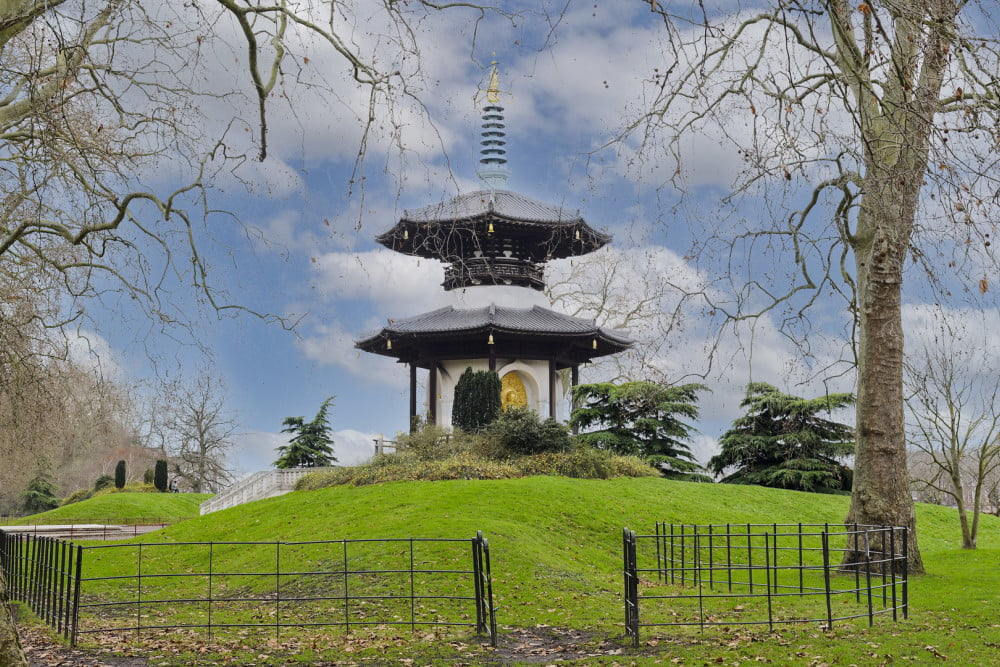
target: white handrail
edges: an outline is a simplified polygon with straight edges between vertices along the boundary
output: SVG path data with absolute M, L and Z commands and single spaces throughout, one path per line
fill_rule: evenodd
M 302 468 L 260 471 L 245 478 L 200 504 L 200 514 L 203 515 L 249 502 L 266 498 L 278 496 L 293 490 L 298 480 L 305 474 L 334 469 L 326 467 L 318 468 Z

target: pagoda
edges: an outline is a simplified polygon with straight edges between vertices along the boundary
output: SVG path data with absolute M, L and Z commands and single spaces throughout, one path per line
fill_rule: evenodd
M 565 419 L 563 398 L 569 387 L 579 382 L 579 365 L 628 349 L 634 342 L 626 336 L 597 326 L 594 320 L 570 316 L 553 310 L 545 294 L 544 262 L 588 254 L 610 242 L 611 237 L 590 227 L 579 214 L 504 189 L 508 175 L 503 108 L 499 99 L 498 73 L 494 62 L 483 117 L 479 176 L 487 189 L 457 196 L 441 203 L 406 212 L 392 228 L 375 238 L 379 243 L 393 251 L 446 263 L 442 286 L 452 302 L 445 307 L 408 318 L 391 320 L 384 329 L 354 344 L 361 350 L 394 358 L 410 367 L 410 422 L 417 416 L 417 369 L 427 371 L 427 418 L 430 423 L 450 425 L 455 384 L 466 368 L 496 371 L 501 378 L 503 406 L 527 406 L 543 416 Z

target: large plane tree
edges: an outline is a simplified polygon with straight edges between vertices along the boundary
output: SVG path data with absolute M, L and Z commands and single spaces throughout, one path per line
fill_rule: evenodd
M 722 200 L 728 216 L 706 216 L 689 256 L 699 267 L 721 269 L 721 288 L 701 291 L 707 312 L 729 324 L 767 319 L 808 354 L 818 331 L 839 316 L 852 340 L 841 359 L 856 370 L 857 455 L 849 522 L 909 527 L 910 572 L 923 571 L 906 471 L 903 408 L 903 278 L 918 279 L 929 299 L 942 300 L 989 290 L 983 266 L 995 266 L 989 240 L 998 191 L 1000 62 L 997 24 L 990 4 L 958 0 L 789 0 L 698 5 L 649 1 L 649 9 L 660 23 L 666 66 L 648 72 L 648 96 L 636 118 L 618 139 L 647 157 L 632 163 L 649 167 L 651 155 L 674 170 L 673 184 L 684 187 L 686 148 L 700 135 L 728 147 L 741 169 L 730 194 Z

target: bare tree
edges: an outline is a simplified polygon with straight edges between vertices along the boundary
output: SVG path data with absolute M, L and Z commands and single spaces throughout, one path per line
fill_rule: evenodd
M 645 111 L 621 135 L 619 146 L 638 145 L 647 159 L 634 162 L 649 167 L 651 155 L 675 170 L 671 182 L 683 188 L 686 144 L 704 133 L 730 147 L 742 167 L 731 195 L 722 203 L 732 211 L 706 228 L 689 254 L 699 266 L 723 269 L 726 299 L 702 292 L 708 313 L 730 324 L 753 317 L 775 318 L 784 333 L 807 353 L 814 323 L 808 317 L 840 299 L 854 344 L 845 359 L 857 371 L 857 455 L 849 522 L 910 527 L 910 568 L 915 573 L 923 569 L 916 541 L 914 509 L 906 478 L 902 380 L 903 354 L 901 295 L 907 258 L 942 298 L 979 281 L 983 265 L 993 263 L 986 222 L 997 191 L 998 29 L 991 6 L 965 0 L 794 0 L 720 9 L 648 2 L 661 24 L 667 67 L 649 73 Z M 959 275 L 960 286 L 948 282 L 950 275 Z
M 317 92 L 353 111 L 360 128 L 355 175 L 347 189 L 364 182 L 362 157 L 370 140 L 381 131 L 391 141 L 404 120 L 393 113 L 394 105 L 408 100 L 419 110 L 420 20 L 444 7 L 464 7 L 475 21 L 485 10 L 465 3 L 331 2 L 304 0 L 258 3 L 247 0 L 198 0 L 183 3 L 142 0 L 3 0 L 0 4 L 0 220 L 0 274 L 33 265 L 59 289 L 64 307 L 43 322 L 51 327 L 80 317 L 88 297 L 123 298 L 146 310 L 154 326 L 184 326 L 191 319 L 174 295 L 193 286 L 201 304 L 222 313 L 245 308 L 218 287 L 204 253 L 214 222 L 235 220 L 213 204 L 218 179 L 244 181 L 246 163 L 269 155 L 268 113 L 273 104 L 286 104 L 286 115 L 295 118 L 296 90 Z M 0 646 L 17 645 L 9 616 L 0 620 Z M 23 664 L 23 656 L 3 656 L 4 664 Z M 322 69 L 309 65 L 322 57 Z M 0 577 L 0 598 L 6 589 Z
M 169 444 L 167 448 L 172 473 L 183 480 L 194 493 L 218 492 L 232 481 L 231 466 L 226 457 L 233 444 L 233 438 L 237 431 L 236 421 L 225 408 L 226 388 L 221 380 L 207 373 L 203 373 L 189 385 L 175 388 L 166 398 L 170 415 L 167 422 Z
M 907 361 L 905 372 L 910 442 L 921 453 L 910 473 L 916 487 L 924 493 L 943 495 L 953 501 L 957 509 L 961 527 L 963 548 L 976 549 L 980 514 L 989 500 L 990 482 L 1000 470 L 1000 374 L 986 362 L 989 354 L 985 346 L 969 345 L 969 336 L 956 337 L 953 331 L 943 331 L 934 346 L 927 345 Z
M 623 354 L 606 356 L 594 363 L 599 381 L 613 382 L 647 380 L 670 384 L 679 380 L 676 371 L 663 365 L 671 356 L 671 347 L 684 328 L 695 299 L 685 295 L 693 290 L 697 277 L 686 270 L 681 259 L 664 247 L 649 247 L 638 249 L 604 248 L 592 254 L 558 262 L 549 267 L 546 292 L 555 308 L 572 316 L 592 318 L 602 327 L 626 331 L 638 344 Z

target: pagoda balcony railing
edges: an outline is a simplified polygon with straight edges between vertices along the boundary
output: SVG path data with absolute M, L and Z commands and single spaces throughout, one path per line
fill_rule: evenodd
M 544 289 L 544 275 L 543 268 L 529 261 L 513 257 L 500 256 L 496 257 L 478 257 L 463 259 L 446 267 L 443 285 L 445 290 L 449 290 L 478 285 L 509 285 L 533 288 L 540 291 Z

